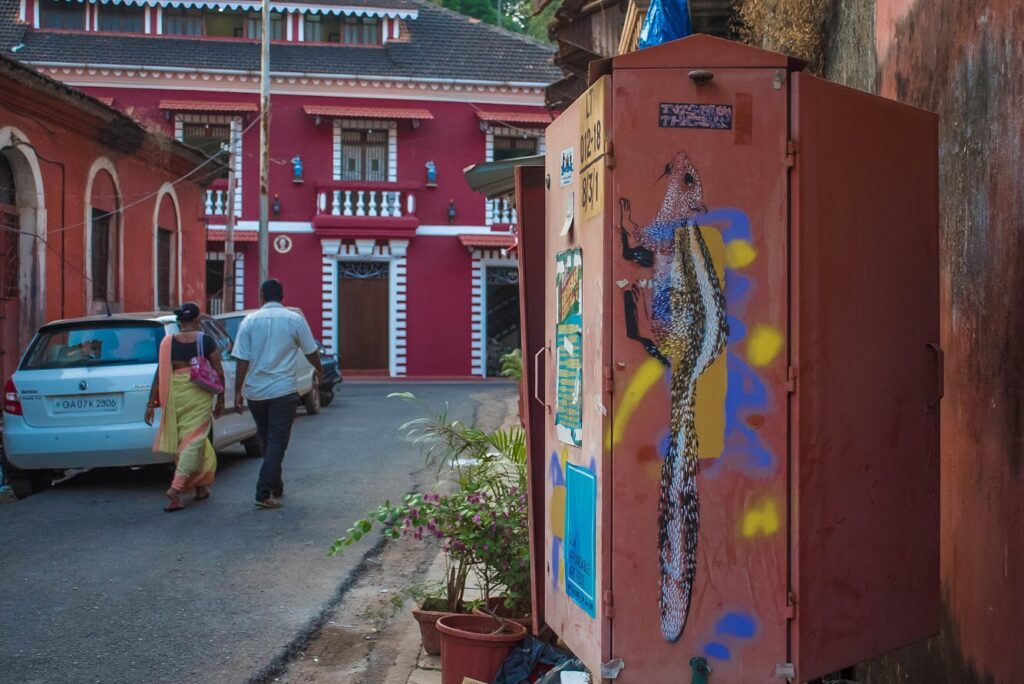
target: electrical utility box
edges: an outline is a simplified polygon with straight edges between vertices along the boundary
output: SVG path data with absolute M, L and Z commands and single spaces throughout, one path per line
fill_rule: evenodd
M 542 480 L 543 547 L 535 553 L 542 618 L 598 677 L 628 684 L 679 684 L 709 666 L 713 684 L 745 684 L 811 680 L 934 634 L 939 628 L 939 404 L 943 389 L 939 325 L 937 118 L 930 113 L 803 74 L 799 60 L 707 36 L 695 36 L 592 64 L 590 89 L 547 128 L 544 255 L 545 345 L 526 365 L 537 381 L 535 400 L 543 404 L 544 468 L 531 471 Z

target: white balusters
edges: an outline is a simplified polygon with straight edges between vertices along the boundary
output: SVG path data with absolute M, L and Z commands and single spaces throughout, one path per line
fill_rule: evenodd
M 317 191 L 317 213 L 341 217 L 396 218 L 415 214 L 415 196 L 411 193 L 397 190 L 379 189 L 360 190 L 339 188 Z M 213 191 L 207 195 L 208 212 L 216 203 L 216 198 Z
M 504 198 L 490 200 L 491 214 L 491 224 L 510 224 L 516 222 L 516 214 L 510 199 Z
M 215 189 L 206 190 L 204 205 L 205 214 L 210 215 L 225 215 L 227 208 L 227 191 L 223 189 Z

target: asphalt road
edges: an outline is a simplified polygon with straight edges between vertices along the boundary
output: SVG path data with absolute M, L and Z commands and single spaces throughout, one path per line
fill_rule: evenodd
M 409 390 L 436 406 L 448 399 L 453 417 L 471 421 L 487 392 L 496 397 L 513 391 L 509 384 L 345 384 L 333 404 L 316 417 L 299 416 L 285 463 L 285 507 L 277 511 L 255 510 L 252 504 L 260 461 L 246 458 L 238 447 L 222 459 L 212 497 L 172 516 L 162 511 L 169 474 L 154 471 L 98 470 L 83 474 L 33 497 L 0 508 L 0 679 L 21 682 L 241 682 L 261 671 L 319 616 L 376 538 L 367 538 L 339 559 L 324 557 L 333 538 L 385 497 L 398 497 L 416 481 L 429 479 L 419 452 L 397 433 L 398 425 L 420 413 L 414 405 L 384 397 L 390 392 Z

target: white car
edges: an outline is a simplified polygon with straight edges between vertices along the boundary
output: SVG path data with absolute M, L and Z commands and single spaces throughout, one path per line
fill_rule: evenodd
M 315 415 L 320 413 L 322 401 L 321 388 L 314 368 L 303 355 L 299 354 L 296 361 L 295 374 L 297 385 L 297 391 L 308 414 Z M 223 326 L 232 341 L 236 338 L 242 320 L 258 309 L 250 309 L 218 314 L 214 318 Z M 289 310 L 304 316 L 298 307 L 287 307 Z
M 173 456 L 152 451 L 156 427 L 145 424 L 144 416 L 156 370 L 159 345 L 164 336 L 179 330 L 175 317 L 165 312 L 86 317 L 59 321 L 45 325 L 36 334 L 4 391 L 3 465 L 7 479 L 21 496 L 43 485 L 53 471 L 112 466 L 133 466 L 173 461 Z M 254 420 L 248 412 L 239 415 L 233 411 L 233 392 L 226 392 L 226 413 L 213 424 L 213 443 L 218 450 L 241 441 L 251 457 L 261 453 Z M 229 355 L 231 339 L 222 326 L 210 316 L 201 316 L 203 332 L 213 338 L 222 352 L 228 388 L 233 387 L 235 366 Z

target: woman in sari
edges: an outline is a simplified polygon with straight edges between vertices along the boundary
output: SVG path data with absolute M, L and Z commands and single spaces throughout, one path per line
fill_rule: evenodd
M 169 502 L 164 509 L 168 513 L 183 510 L 181 495 L 194 488 L 196 502 L 208 498 L 216 467 L 216 454 L 209 439 L 213 418 L 222 415 L 224 407 L 224 393 L 217 394 L 216 401 L 211 393 L 191 381 L 191 360 L 200 354 L 207 358 L 224 384 L 224 373 L 221 358 L 214 339 L 201 333 L 199 306 L 189 301 L 175 311 L 180 331 L 163 339 L 159 352 L 159 363 L 145 417 L 147 423 L 152 424 L 156 408 L 162 408 L 160 423 L 153 451 L 174 454 L 176 467 L 171 485 L 165 494 Z

